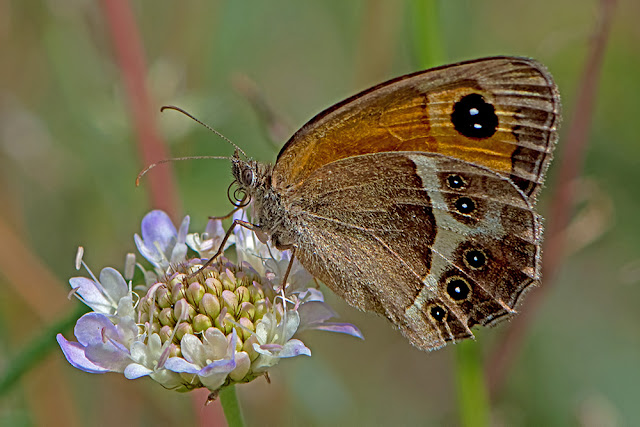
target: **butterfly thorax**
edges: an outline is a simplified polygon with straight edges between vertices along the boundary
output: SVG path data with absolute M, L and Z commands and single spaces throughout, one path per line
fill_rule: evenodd
M 232 172 L 239 189 L 245 192 L 248 197 L 247 201 L 252 203 L 253 212 L 252 223 L 267 236 L 271 238 L 272 243 L 280 250 L 290 249 L 294 244 L 294 237 L 289 217 L 286 212 L 279 193 L 275 189 L 272 184 L 273 165 L 250 160 L 242 160 L 236 154 L 232 161 Z

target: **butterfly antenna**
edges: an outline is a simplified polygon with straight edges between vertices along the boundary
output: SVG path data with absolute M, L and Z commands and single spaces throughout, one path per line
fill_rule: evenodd
M 148 172 L 155 167 L 166 163 L 180 161 L 188 160 L 209 159 L 218 159 L 233 160 L 233 157 L 221 156 L 190 156 L 188 157 L 182 157 L 165 159 L 151 164 L 144 169 L 144 170 L 139 173 L 136 179 L 136 186 L 139 186 L 141 178 Z
M 167 109 L 175 110 L 185 115 L 201 125 L 209 130 L 233 146 L 246 157 L 247 157 L 246 153 L 237 145 L 235 143 L 215 129 L 201 121 L 183 109 L 182 108 L 170 105 L 161 107 L 161 112 Z

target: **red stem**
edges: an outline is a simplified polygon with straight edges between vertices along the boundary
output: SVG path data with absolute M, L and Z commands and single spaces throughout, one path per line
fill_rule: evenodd
M 156 128 L 154 118 L 159 110 L 154 104 L 147 89 L 145 78 L 147 73 L 142 42 L 139 34 L 134 15 L 127 0 L 103 0 L 102 4 L 113 45 L 117 62 L 120 68 L 137 137 L 137 144 L 143 167 L 160 160 L 169 158 L 169 154 Z M 182 209 L 177 205 L 179 200 L 173 175 L 173 169 L 168 165 L 157 169 L 147 177 L 152 207 L 165 210 L 175 221 L 178 213 Z
M 170 157 L 156 128 L 154 117 L 160 109 L 152 103 L 146 84 L 145 77 L 147 72 L 143 47 L 134 15 L 127 0 L 103 0 L 102 5 L 110 32 L 116 56 L 122 75 L 137 136 L 137 144 L 143 167 L 153 163 Z M 165 210 L 175 222 L 181 209 L 171 166 L 167 165 L 156 169 L 145 177 L 148 181 L 152 207 Z M 206 399 L 201 396 L 206 393 L 192 393 L 193 405 L 201 405 L 202 410 L 195 410 L 199 425 L 225 425 L 224 416 L 218 405 L 217 412 L 212 409 L 205 412 L 203 406 Z

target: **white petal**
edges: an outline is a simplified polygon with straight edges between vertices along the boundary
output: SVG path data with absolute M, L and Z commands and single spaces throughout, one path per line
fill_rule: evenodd
M 124 376 L 128 379 L 136 379 L 153 373 L 153 370 L 147 368 L 139 364 L 135 363 L 131 363 L 125 368 L 124 372 Z
M 202 343 L 198 338 L 191 334 L 185 334 L 181 341 L 181 351 L 184 358 L 188 361 L 201 367 L 202 367 L 206 364 L 205 361 L 207 357 L 204 347 Z
M 219 329 L 213 328 L 209 328 L 205 331 L 204 338 L 204 343 L 207 359 L 212 360 L 221 359 L 227 356 L 229 347 L 229 343 L 226 337 Z M 235 349 L 235 342 L 234 347 Z
M 110 267 L 107 267 L 102 270 L 100 274 L 100 282 L 105 292 L 109 297 L 111 301 L 117 304 L 119 300 L 128 295 L 128 287 L 126 282 L 120 273 L 116 270 Z
M 236 366 L 234 370 L 229 374 L 230 378 L 236 381 L 241 381 L 249 371 L 251 364 L 249 356 L 246 352 L 242 351 L 235 354 L 235 358 Z
M 283 339 L 279 342 L 282 343 L 288 341 L 296 332 L 300 323 L 300 316 L 296 310 L 287 310 L 287 315 L 285 321 L 284 330 L 284 334 Z

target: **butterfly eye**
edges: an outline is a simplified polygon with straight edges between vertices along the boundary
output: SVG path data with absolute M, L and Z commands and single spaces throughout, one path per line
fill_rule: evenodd
M 466 300 L 468 297 L 471 289 L 469 284 L 466 280 L 461 277 L 457 276 L 452 276 L 447 281 L 447 292 L 450 297 L 455 301 L 459 301 Z
M 480 95 L 475 93 L 467 95 L 462 98 L 454 105 L 451 120 L 456 130 L 461 134 L 467 137 L 472 138 L 482 139 L 490 137 L 496 132 L 498 125 L 498 118 L 495 112 L 495 108 Z
M 242 176 L 243 184 L 250 186 L 254 184 L 254 174 L 252 170 L 250 169 L 246 169 L 242 172 Z
M 430 312 L 431 317 L 435 320 L 439 322 L 443 320 L 445 317 L 446 313 L 444 309 L 439 306 L 435 306 L 431 307 Z
M 475 209 L 475 204 L 472 199 L 471 199 L 467 197 L 461 197 L 455 201 L 455 206 L 459 213 L 464 214 L 468 214 L 474 211 Z

